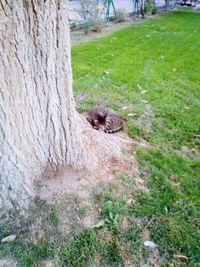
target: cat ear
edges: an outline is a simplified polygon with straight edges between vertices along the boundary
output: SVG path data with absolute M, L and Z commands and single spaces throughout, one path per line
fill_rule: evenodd
M 101 117 L 104 117 L 104 115 L 102 111 L 97 114 Z

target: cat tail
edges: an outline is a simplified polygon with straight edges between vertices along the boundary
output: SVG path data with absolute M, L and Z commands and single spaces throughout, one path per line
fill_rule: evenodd
M 104 131 L 105 133 L 109 133 L 110 134 L 115 133 L 121 130 L 123 126 L 124 125 L 120 125 L 119 127 L 113 129 L 109 129 L 105 128 Z

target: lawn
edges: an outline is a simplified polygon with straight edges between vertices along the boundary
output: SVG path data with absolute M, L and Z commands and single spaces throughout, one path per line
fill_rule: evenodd
M 170 266 L 195 266 L 200 260 L 200 113 L 200 14 L 188 11 L 177 11 L 155 18 L 133 24 L 127 28 L 103 38 L 74 46 L 72 50 L 74 85 L 74 89 L 77 101 L 77 107 L 80 112 L 89 110 L 93 106 L 103 102 L 117 111 L 126 119 L 125 131 L 134 138 L 138 139 L 142 138 L 149 141 L 151 147 L 144 149 L 138 148 L 136 154 L 140 165 L 141 173 L 151 191 L 147 194 L 133 191 L 133 195 L 137 195 L 137 201 L 128 210 L 129 215 L 139 217 L 144 223 L 151 222 L 148 226 L 152 239 L 158 244 L 159 253 L 162 258 L 161 264 L 173 264 Z M 177 254 L 189 258 L 185 262 L 177 259 Z M 109 196 L 114 205 L 117 200 L 111 192 Z M 131 238 L 136 238 L 135 233 L 130 239 L 134 242 Z
M 125 28 L 104 37 L 72 46 L 72 56 L 74 85 L 74 91 L 78 111 L 83 112 L 87 111 L 93 106 L 103 103 L 115 110 L 126 119 L 124 131 L 140 143 L 143 139 L 149 144 L 144 147 L 138 146 L 133 151 L 125 152 L 135 155 L 138 161 L 141 175 L 144 180 L 148 191 L 143 192 L 136 188 L 134 181 L 130 175 L 124 172 L 117 174 L 115 183 L 94 192 L 94 201 L 100 213 L 96 227 L 80 230 L 74 238 L 62 235 L 59 230 L 60 220 L 57 210 L 40 200 L 36 199 L 32 217 L 19 218 L 17 222 L 13 221 L 0 225 L 0 239 L 11 233 L 15 233 L 19 238 L 11 244 L 0 244 L 0 257 L 10 256 L 18 259 L 21 266 L 35 266 L 44 259 L 57 259 L 59 264 L 55 266 L 72 266 L 76 267 L 87 266 L 126 266 L 137 266 L 141 267 L 154 266 L 199 266 L 200 262 L 200 73 L 200 13 L 180 10 L 165 14 L 161 16 L 136 22 Z M 33 221 L 44 225 L 44 237 L 37 245 L 31 241 L 29 235 Z M 66 205 L 66 210 L 74 209 L 74 214 L 81 207 L 77 216 L 82 217 L 87 209 L 80 204 L 73 196 Z M 157 245 L 156 249 L 148 249 L 143 246 L 144 239 L 151 240 Z M 127 196 L 134 201 L 126 202 Z M 153 265 L 155 256 L 157 265 Z

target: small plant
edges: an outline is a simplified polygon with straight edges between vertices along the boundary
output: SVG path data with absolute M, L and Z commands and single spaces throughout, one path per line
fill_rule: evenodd
M 118 240 L 118 239 L 114 238 L 108 245 L 104 247 L 103 255 L 106 262 L 112 266 L 121 266 L 121 265 L 123 261 L 122 252 L 122 248 Z
M 97 238 L 95 231 L 91 229 L 86 229 L 80 234 L 76 236 L 72 242 L 70 247 L 63 247 L 60 252 L 60 257 L 65 266 L 89 266 L 89 265 L 96 255 L 98 249 Z
M 125 211 L 125 206 L 126 204 L 124 200 L 122 199 L 118 199 L 114 200 L 109 200 L 103 203 L 101 214 L 105 221 L 106 225 L 110 231 L 114 234 L 118 233 L 119 229 L 119 225 L 123 215 L 124 215 Z
M 114 18 L 114 21 L 118 23 L 126 21 L 126 10 L 124 9 L 117 9 L 116 12 L 116 14 Z
M 104 27 L 105 23 L 103 18 L 99 17 L 98 17 L 94 20 L 93 25 L 93 31 L 97 32 L 101 32 L 103 27 Z
M 59 223 L 59 219 L 55 209 L 51 208 L 47 216 L 47 220 L 52 224 L 55 226 L 57 226 Z
M 157 13 L 158 13 L 158 7 L 156 7 L 155 2 L 154 0 L 146 0 L 144 6 L 144 13 L 147 14 L 153 14 L 153 15 Z
M 144 13 L 147 14 L 152 12 L 154 5 L 153 6 L 153 1 L 151 0 L 146 0 L 145 2 L 144 9 Z
M 157 7 L 154 5 L 151 12 L 153 16 L 154 15 L 157 14 L 159 11 L 158 7 Z
M 79 11 L 79 13 L 81 20 L 81 24 L 83 29 L 86 35 L 89 31 L 90 31 L 94 29 L 95 31 L 99 31 L 102 29 L 103 25 L 103 20 L 101 19 L 102 9 L 100 6 L 97 6 L 95 1 L 91 0 L 80 0 L 80 4 L 81 8 Z
M 70 20 L 69 22 L 70 30 L 73 31 L 77 29 L 77 22 L 74 20 Z

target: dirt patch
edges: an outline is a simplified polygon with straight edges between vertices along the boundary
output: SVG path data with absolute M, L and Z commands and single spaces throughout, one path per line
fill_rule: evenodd
M 116 179 L 115 175 L 117 172 L 121 172 L 125 171 L 129 173 L 135 181 L 137 186 L 142 190 L 146 190 L 144 183 L 144 181 L 140 178 L 140 174 L 138 164 L 134 156 L 123 153 L 123 149 L 130 150 L 134 149 L 137 145 L 137 143 L 131 139 L 125 134 L 121 132 L 112 135 L 106 134 L 99 130 L 97 134 L 102 138 L 109 139 L 108 145 L 110 149 L 110 153 L 101 150 L 95 153 L 101 153 L 106 155 L 101 159 L 99 160 L 99 164 L 95 169 L 90 171 L 86 170 L 77 171 L 68 166 L 61 168 L 58 172 L 53 175 L 44 177 L 46 178 L 37 182 L 37 194 L 40 198 L 45 200 L 49 203 L 53 203 L 62 195 L 68 194 L 69 195 L 73 194 L 78 196 L 83 201 L 87 201 L 90 197 L 93 189 L 98 183 L 108 184 L 112 182 Z M 92 141 L 90 145 L 94 145 Z M 105 148 L 108 150 L 108 147 Z
M 99 211 L 98 210 L 94 203 L 93 194 L 97 187 L 105 187 L 111 183 L 116 182 L 117 176 L 121 173 L 126 173 L 128 177 L 134 181 L 135 188 L 139 189 L 145 192 L 148 191 L 144 182 L 140 175 L 139 167 L 134 155 L 128 152 L 130 151 L 134 151 L 138 143 L 122 131 L 114 134 L 107 134 L 103 132 L 103 128 L 98 131 L 91 128 L 90 124 L 85 119 L 83 123 L 84 126 L 82 130 L 83 134 L 87 140 L 86 144 L 87 146 L 89 157 L 92 153 L 93 158 L 86 158 L 89 162 L 94 161 L 96 162 L 95 167 L 78 171 L 68 166 L 62 167 L 55 173 L 50 172 L 45 175 L 42 180 L 37 181 L 35 187 L 37 195 L 40 199 L 44 200 L 49 204 L 55 205 L 57 210 L 59 211 L 59 217 L 61 221 L 61 227 L 63 232 L 68 233 L 70 226 L 81 224 L 84 227 L 91 227 L 97 220 Z M 127 202 L 129 197 L 127 194 Z M 142 143 L 141 143 L 141 145 L 147 145 Z
M 196 158 L 200 156 L 200 150 L 196 147 L 190 148 L 186 146 L 182 146 L 181 148 L 181 152 L 180 150 L 181 154 L 182 154 L 186 157 L 191 157 L 195 158 L 196 156 Z
M 51 261 L 44 261 L 40 263 L 36 266 L 39 267 L 55 267 L 59 265 L 55 265 L 55 263 Z
M 11 259 L 2 259 L 4 260 L 0 260 L 0 267 L 15 267 L 19 266 L 16 261 L 15 261 Z
M 110 22 L 105 25 L 107 26 L 103 28 L 101 32 L 96 32 L 92 31 L 87 34 L 85 34 L 83 30 L 72 31 L 71 34 L 72 44 L 76 44 L 82 42 L 88 41 L 95 38 L 99 38 L 107 35 L 111 33 L 122 29 L 134 23 L 132 19 L 130 18 L 129 17 L 128 21 L 121 23 L 114 23 Z
M 80 230 L 81 228 L 90 227 L 97 222 L 99 211 L 94 202 L 93 194 L 97 187 L 104 187 L 116 181 L 116 174 L 125 171 L 131 175 L 132 179 L 135 179 L 136 187 L 142 190 L 146 190 L 144 182 L 139 175 L 139 168 L 134 156 L 126 155 L 122 153 L 118 153 L 114 150 L 113 154 L 108 155 L 104 157 L 95 170 L 91 171 L 84 170 L 80 171 L 77 171 L 69 167 L 62 168 L 59 172 L 52 176 L 47 177 L 43 180 L 37 183 L 37 193 L 40 198 L 55 206 L 58 211 L 61 224 L 60 230 L 67 235 L 72 227 L 76 233 L 76 228 Z M 122 147 L 123 148 L 131 146 L 135 145 L 132 141 L 127 143 L 127 138 L 126 141 Z M 123 133 L 117 133 L 113 139 L 121 140 Z

